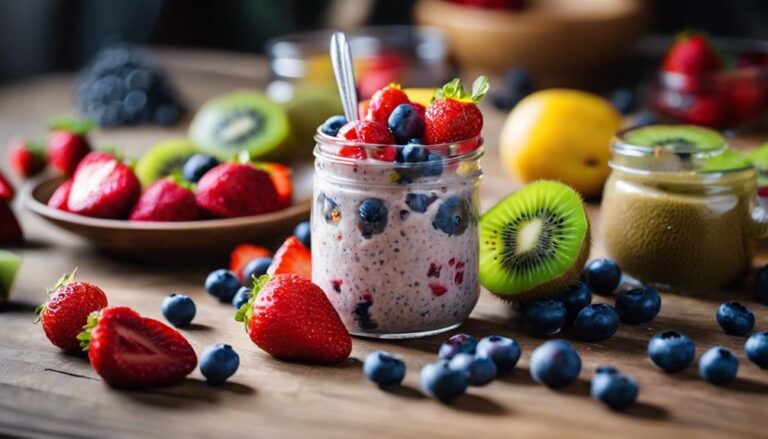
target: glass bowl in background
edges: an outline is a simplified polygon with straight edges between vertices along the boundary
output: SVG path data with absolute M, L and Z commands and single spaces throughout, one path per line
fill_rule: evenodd
M 688 75 L 680 73 L 659 71 L 649 87 L 647 99 L 650 106 L 661 115 L 679 122 L 688 123 L 726 130 L 741 128 L 763 121 L 768 105 L 768 43 L 754 40 L 724 39 L 716 41 L 725 56 L 732 61 L 726 70 L 698 75 Z

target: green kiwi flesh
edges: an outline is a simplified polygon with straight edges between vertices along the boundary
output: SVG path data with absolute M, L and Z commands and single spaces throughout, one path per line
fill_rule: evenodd
M 680 153 L 691 153 L 713 151 L 722 148 L 726 145 L 726 140 L 721 134 L 714 130 L 707 128 L 691 125 L 649 125 L 627 131 L 622 134 L 622 139 L 631 145 L 651 148 L 658 147 L 668 148 Z
M 8 298 L 19 268 L 21 263 L 20 257 L 10 252 L 4 250 L 0 250 L 0 303 L 6 302 Z
M 253 160 L 279 160 L 290 154 L 290 124 L 285 110 L 262 93 L 254 91 L 239 91 L 209 100 L 197 112 L 189 128 L 189 136 L 193 143 L 201 150 L 216 157 L 220 160 L 226 161 L 238 156 L 242 151 L 247 151 Z M 312 112 L 313 108 L 305 108 L 305 111 Z
M 319 126 L 323 124 L 326 119 L 332 116 L 343 112 L 337 90 L 326 86 L 317 86 L 303 85 L 295 88 L 291 99 L 282 105 L 289 118 L 291 129 L 291 141 L 295 153 L 301 156 L 311 157 L 315 143 L 314 136 Z
M 555 181 L 539 180 L 525 186 L 500 202 L 482 216 L 480 224 L 480 249 L 479 276 L 481 284 L 492 293 L 507 301 L 528 301 L 553 297 L 562 292 L 579 280 L 590 251 L 590 233 L 588 219 L 580 196 L 569 186 Z
M 701 170 L 704 172 L 726 172 L 747 169 L 753 166 L 752 160 L 748 156 L 741 152 L 730 148 L 724 150 L 720 153 L 704 159 L 701 165 Z
M 156 181 L 170 175 L 180 173 L 187 159 L 198 152 L 192 143 L 186 139 L 173 139 L 158 143 L 148 150 L 137 162 L 135 168 L 135 172 L 143 187 L 147 187 Z

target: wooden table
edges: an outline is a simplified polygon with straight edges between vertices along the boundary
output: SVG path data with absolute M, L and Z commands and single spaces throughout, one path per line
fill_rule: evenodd
M 534 383 L 527 370 L 531 351 L 544 340 L 527 335 L 509 309 L 486 292 L 462 330 L 477 337 L 496 333 L 517 338 L 524 354 L 514 373 L 482 388 L 473 388 L 449 407 L 421 396 L 417 386 L 418 370 L 433 360 L 444 336 L 391 344 L 355 338 L 352 358 L 338 367 L 320 367 L 276 361 L 252 344 L 239 324 L 233 321 L 231 307 L 214 302 L 201 287 L 207 272 L 226 263 L 215 259 L 207 264 L 174 268 L 120 263 L 93 251 L 77 239 L 53 228 L 28 212 L 20 211 L 20 218 L 30 242 L 18 250 L 24 261 L 10 304 L 0 310 L 0 432 L 12 435 L 72 437 L 233 437 L 237 435 L 260 437 L 479 437 L 677 437 L 768 437 L 768 374 L 746 360 L 743 353 L 744 338 L 724 335 L 713 318 L 719 302 L 736 297 L 757 312 L 757 328 L 768 329 L 768 310 L 750 299 L 747 289 L 698 298 L 664 295 L 662 312 L 651 324 L 623 325 L 612 339 L 595 343 L 573 341 L 584 362 L 579 382 L 558 392 Z M 160 303 L 168 292 L 179 291 L 194 297 L 199 311 L 193 327 L 182 331 L 198 352 L 216 342 L 231 343 L 241 356 L 240 371 L 223 387 L 208 387 L 197 370 L 181 385 L 146 391 L 115 390 L 104 384 L 84 359 L 62 354 L 47 341 L 41 328 L 33 325 L 32 307 L 44 300 L 46 287 L 77 265 L 80 278 L 100 285 L 109 295 L 111 304 L 129 305 L 148 317 L 161 318 Z M 157 58 L 168 67 L 192 107 L 211 96 L 245 85 L 262 86 L 268 74 L 264 60 L 253 57 L 218 53 L 161 51 Z M 71 112 L 71 76 L 48 76 L 0 89 L 0 157 L 6 157 L 6 141 L 13 135 L 42 137 L 44 119 L 53 114 Z M 674 375 L 663 374 L 646 359 L 646 344 L 652 335 L 669 328 L 685 331 L 696 341 L 698 354 L 718 343 L 734 351 L 740 360 L 739 381 L 723 389 L 700 381 L 695 367 Z M 626 413 L 614 413 L 589 398 L 589 381 L 596 366 L 611 364 L 635 376 L 641 389 L 638 404 Z M 497 138 L 503 115 L 488 107 L 482 202 L 486 209 L 517 187 L 501 170 L 497 155 Z M 366 381 L 361 372 L 361 361 L 370 352 L 382 348 L 404 356 L 408 369 L 404 387 L 385 393 Z M 95 132 L 97 143 L 113 143 L 129 153 L 139 153 L 155 141 L 183 133 L 183 129 L 141 128 Z M 599 229 L 596 216 L 598 205 L 588 206 L 595 229 Z M 602 254 L 598 241 L 593 254 Z M 765 263 L 765 251 L 756 263 Z

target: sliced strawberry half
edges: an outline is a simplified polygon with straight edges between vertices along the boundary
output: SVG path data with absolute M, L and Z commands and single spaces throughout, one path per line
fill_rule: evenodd
M 89 360 L 95 371 L 108 383 L 113 386 L 134 388 L 162 386 L 176 383 L 193 371 L 197 364 L 196 354 L 186 339 L 177 331 L 159 321 L 143 317 L 129 307 L 111 307 L 91 314 L 83 331 L 78 336 L 84 349 L 88 351 Z
M 273 258 L 273 262 L 266 272 L 271 276 L 279 274 L 296 274 L 304 277 L 307 279 L 312 279 L 311 262 L 311 252 L 294 236 L 290 236 L 276 252 Z
M 252 261 L 258 258 L 269 257 L 271 256 L 271 252 L 265 248 L 257 245 L 245 244 L 240 244 L 231 252 L 229 269 L 233 272 L 237 274 L 241 281 L 244 281 L 243 274 L 243 269 Z
M 289 207 L 292 203 L 293 191 L 292 176 L 292 172 L 291 168 L 283 164 L 277 163 L 267 162 L 259 164 L 255 165 L 259 168 L 259 165 L 268 172 L 277 192 L 279 201 L 282 207 Z

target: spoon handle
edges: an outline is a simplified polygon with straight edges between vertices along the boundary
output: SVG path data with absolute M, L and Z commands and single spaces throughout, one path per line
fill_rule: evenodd
M 342 105 L 347 121 L 354 121 L 358 120 L 357 109 L 358 103 L 352 59 L 350 47 L 346 35 L 342 32 L 336 32 L 332 35 L 330 47 L 330 54 L 333 68 L 341 100 Z

